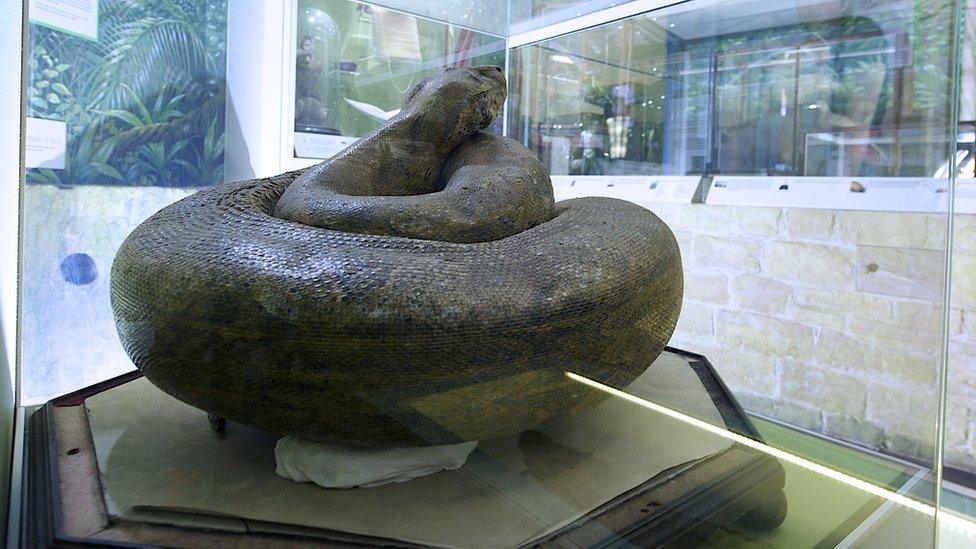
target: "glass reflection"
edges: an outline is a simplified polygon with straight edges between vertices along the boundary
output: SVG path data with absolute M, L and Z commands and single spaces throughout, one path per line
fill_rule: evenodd
M 721 20 L 712 11 L 679 6 L 659 15 L 651 13 L 518 49 L 513 58 L 513 83 L 523 91 L 510 119 L 512 132 L 540 153 L 554 175 L 673 175 L 706 174 L 839 176 L 934 176 L 950 162 L 945 129 L 950 122 L 948 37 L 942 25 L 950 22 L 952 12 L 944 6 L 914 4 L 899 0 L 852 11 L 835 2 L 818 3 L 818 14 L 750 0 L 723 4 Z M 973 150 L 961 136 L 958 150 Z M 963 153 L 953 164 L 961 166 L 969 153 Z
M 295 38 L 295 156 L 306 158 L 327 158 L 382 124 L 398 112 L 406 93 L 416 82 L 446 66 L 505 65 L 505 40 L 467 28 L 449 25 L 383 7 L 343 0 L 301 0 L 298 4 Z M 501 132 L 501 120 L 492 127 L 497 134 Z

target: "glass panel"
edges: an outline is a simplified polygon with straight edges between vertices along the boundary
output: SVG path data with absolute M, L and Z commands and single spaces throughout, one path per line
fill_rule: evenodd
M 959 93 L 960 97 L 959 112 L 961 143 L 958 154 L 961 164 L 954 186 L 950 312 L 948 319 L 948 372 L 944 428 L 943 481 L 940 514 L 940 544 L 947 547 L 973 545 L 976 535 L 960 521 L 976 519 L 976 451 L 974 422 L 976 403 L 973 393 L 976 349 L 976 332 L 973 328 L 976 317 L 976 295 L 973 291 L 976 266 L 974 261 L 976 226 L 976 182 L 973 171 L 973 126 L 976 119 L 976 57 L 976 3 L 965 0 L 959 61 L 960 79 Z
M 45 4 L 30 14 L 27 63 L 27 167 L 23 217 L 23 275 L 22 400 L 33 404 L 132 369 L 119 343 L 109 300 L 109 272 L 116 250 L 130 230 L 156 210 L 202 187 L 222 182 L 225 102 L 226 0 L 202 2 L 175 0 L 144 3 L 111 0 L 70 6 L 63 23 L 93 21 L 91 28 L 66 29 L 58 26 L 58 9 Z
M 550 166 L 554 174 L 703 174 L 776 174 L 816 176 L 934 176 L 944 163 L 947 78 L 913 70 L 921 59 L 945 44 L 921 31 L 943 19 L 903 8 L 892 14 L 878 14 L 873 9 L 843 10 L 834 6 L 810 21 L 799 9 L 785 8 L 771 13 L 774 23 L 760 24 L 744 15 L 755 7 L 742 1 L 721 7 L 735 23 L 712 33 L 715 22 L 693 3 L 620 21 L 597 30 L 571 34 L 517 50 L 515 76 L 536 103 L 520 102 L 521 111 L 512 114 L 513 134 L 539 131 L 539 150 L 545 156 L 550 148 L 570 147 L 570 163 Z M 938 60 L 943 68 L 948 59 L 944 54 Z
M 800 535 L 808 546 L 842 532 L 847 541 L 877 544 L 892 523 L 914 524 L 912 544 L 931 545 L 942 349 L 949 178 L 967 171 L 972 150 L 972 124 L 954 125 L 952 95 L 954 2 L 889 1 L 871 3 L 822 1 L 791 5 L 750 1 L 685 3 L 518 48 L 511 53 L 509 133 L 537 153 L 552 175 L 557 197 L 608 196 L 637 202 L 658 214 L 678 236 L 685 273 L 685 300 L 671 345 L 704 354 L 750 413 L 768 443 L 886 490 L 866 493 L 847 476 L 827 485 L 820 473 L 785 460 L 790 513 L 776 535 Z M 892 492 L 904 493 L 923 505 L 898 505 L 900 519 L 869 518 Z M 889 525 L 867 534 L 862 524 Z
M 506 36 L 507 30 L 508 0 L 382 0 L 371 4 L 387 7 L 427 18 L 481 31 L 499 36 Z
M 505 65 L 505 41 L 498 37 L 417 17 L 385 8 L 341 0 L 299 0 L 296 39 L 295 136 L 295 155 L 304 158 L 327 158 L 379 126 L 398 112 L 406 93 L 413 84 L 447 66 Z M 463 11 L 481 19 L 486 6 L 480 6 L 477 11 Z M 496 134 L 501 132 L 501 120 L 492 129 Z M 451 13 L 463 13 L 452 9 Z
M 542 44 L 516 49 L 512 55 L 513 71 L 510 85 L 514 109 L 510 109 L 509 132 L 536 150 L 553 175 L 652 174 L 677 173 L 665 163 L 665 106 L 666 90 L 665 40 L 663 34 L 653 32 L 643 23 L 649 19 L 641 17 L 612 24 L 604 30 L 582 32 L 554 39 Z
M 516 35 L 551 25 L 574 20 L 586 16 L 588 20 L 603 21 L 607 20 L 600 11 L 613 7 L 627 5 L 628 1 L 614 0 L 510 0 L 510 25 L 509 36 Z
M 296 155 L 329 159 L 312 169 L 222 185 L 227 2 L 102 0 L 95 31 L 33 19 L 28 50 L 28 166 L 23 235 L 23 398 L 31 404 L 139 366 L 140 371 L 44 407 L 31 428 L 55 430 L 46 464 L 58 475 L 77 474 L 79 455 L 99 472 L 70 478 L 71 498 L 91 497 L 109 516 L 105 539 L 198 546 L 227 542 L 226 535 L 367 545 L 508 546 L 935 546 L 940 494 L 949 528 L 976 533 L 966 519 L 975 422 L 969 401 L 970 317 L 965 253 L 953 259 L 951 308 L 946 289 L 949 246 L 968 252 L 967 189 L 972 178 L 976 120 L 965 108 L 956 116 L 955 48 L 960 14 L 956 0 L 801 0 L 794 2 L 696 0 L 611 22 L 612 2 L 513 2 L 530 26 L 587 14 L 595 26 L 506 52 L 495 34 L 501 7 L 298 0 L 294 41 Z M 497 135 L 507 85 L 506 128 L 528 151 Z M 73 498 L 64 513 L 93 508 Z

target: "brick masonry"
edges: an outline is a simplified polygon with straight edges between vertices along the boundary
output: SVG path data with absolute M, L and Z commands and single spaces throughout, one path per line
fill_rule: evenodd
M 672 345 L 706 354 L 746 408 L 818 432 L 884 451 L 930 460 L 934 455 L 942 339 L 947 216 L 929 214 L 657 204 L 651 207 L 675 232 L 682 250 L 686 276 L 685 304 Z M 958 215 L 955 224 L 951 311 L 949 317 L 949 390 L 946 439 L 946 463 L 976 472 L 976 253 L 976 215 Z

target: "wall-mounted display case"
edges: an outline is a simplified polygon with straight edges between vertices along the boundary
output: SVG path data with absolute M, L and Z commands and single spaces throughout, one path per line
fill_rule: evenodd
M 387 121 L 398 112 L 406 93 L 414 83 L 446 66 L 505 65 L 505 40 L 497 36 L 380 7 L 343 0 L 327 2 L 310 0 L 298 2 L 295 29 L 296 40 L 294 130 L 295 157 L 326 159 Z M 484 7 L 475 12 L 479 19 L 484 17 Z M 501 120 L 494 130 L 501 133 Z
M 25 545 L 119 541 L 141 544 L 532 546 L 665 545 L 929 547 L 963 545 L 976 539 L 976 293 L 976 185 L 974 175 L 976 5 L 968 0 L 645 1 L 361 2 L 346 0 L 99 1 L 62 22 L 52 0 L 26 5 L 24 146 L 18 232 L 1 236 L 18 241 L 19 307 L 1 320 L 17 325 L 15 378 L 26 425 L 20 540 Z M 204 189 L 313 167 L 397 118 L 410 89 L 450 68 L 462 69 L 496 65 L 507 80 L 507 99 L 487 132 L 514 140 L 542 162 L 557 201 L 599 196 L 637 203 L 665 225 L 680 251 L 684 291 L 676 327 L 663 353 L 630 383 L 612 383 L 571 360 L 453 387 L 443 380 L 405 389 L 425 425 L 450 430 L 458 417 L 430 412 L 446 402 L 465 402 L 464 413 L 531 415 L 517 399 L 571 386 L 570 398 L 599 394 L 599 406 L 478 443 L 457 468 L 402 482 L 340 490 L 284 479 L 276 434 L 177 401 L 136 370 L 121 342 L 110 298 L 113 261 L 126 236 L 157 211 Z M 413 296 L 470 283 L 470 295 L 505 295 L 515 315 L 560 277 L 501 286 L 490 276 L 472 279 L 454 273 Z M 544 337 L 527 335 L 514 344 L 498 327 L 484 348 L 520 366 Z M 362 338 L 362 346 L 391 341 L 391 356 L 413 357 L 418 345 L 406 325 Z M 567 259 L 561 277 L 610 284 L 616 270 L 592 271 Z M 283 321 L 300 314 L 256 290 L 249 300 Z M 493 256 L 472 245 L 468 254 L 503 270 L 532 258 Z M 593 332 L 561 346 L 570 354 L 621 334 Z M 613 249 L 612 243 L 567 235 L 555 245 Z M 348 399 L 379 409 L 389 403 L 366 390 Z M 569 334 L 585 312 L 545 326 Z M 624 216 L 606 215 L 606 236 L 628 223 Z M 372 458 L 357 447 L 350 462 L 360 472 Z M 613 264 L 614 269 L 643 257 L 637 246 Z M 210 328 L 198 323 L 182 335 L 188 342 Z M 624 341 L 595 361 L 630 352 Z M 446 326 L 455 320 L 450 307 L 438 310 Z M 190 274 L 182 291 L 196 291 Z

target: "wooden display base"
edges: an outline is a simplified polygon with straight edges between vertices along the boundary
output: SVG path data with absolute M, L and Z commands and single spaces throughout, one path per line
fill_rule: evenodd
M 318 546 L 416 546 L 415 542 L 390 537 L 349 533 L 337 528 L 315 527 L 222 514 L 215 509 L 209 516 L 176 508 L 138 517 L 115 512 L 100 460 L 108 460 L 99 452 L 86 411 L 87 399 L 136 383 L 141 376 L 134 372 L 51 401 L 31 416 L 28 426 L 22 545 L 29 547 L 92 545 L 138 545 L 263 547 L 270 545 L 290 547 Z M 785 471 L 774 458 L 739 444 L 729 444 L 720 451 L 676 464 L 590 509 L 555 530 L 522 542 L 522 546 L 583 547 L 611 545 L 628 542 L 638 546 L 693 545 L 707 540 L 718 531 L 776 528 L 786 516 Z M 670 348 L 663 357 L 684 362 L 705 390 L 721 426 L 735 433 L 760 440 L 754 427 L 704 356 Z M 247 428 L 231 429 L 225 435 L 213 435 L 205 444 L 227 449 L 225 436 L 255 436 Z M 291 484 L 283 489 L 290 490 L 308 489 L 308 485 Z M 491 544 L 491 540 L 472 538 L 471 543 Z M 411 483 L 404 483 L 397 490 L 412 490 Z M 505 488 L 493 486 L 495 493 L 505 494 Z M 146 475 L 163 474 L 148 469 Z M 653 376 L 655 365 L 644 376 Z M 509 525 L 497 524 L 499 531 Z

